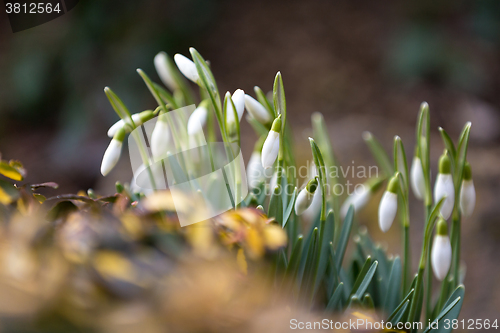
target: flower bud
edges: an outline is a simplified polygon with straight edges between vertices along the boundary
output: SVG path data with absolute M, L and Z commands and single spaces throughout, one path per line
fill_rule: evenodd
M 252 116 L 258 121 L 263 124 L 268 124 L 272 119 L 270 113 L 256 100 L 252 97 L 250 95 L 246 94 L 244 97 L 244 101 L 245 107 Z
M 279 133 L 281 129 L 281 115 L 279 115 L 274 121 L 267 137 L 263 145 L 261 158 L 262 166 L 266 169 L 272 167 L 278 155 L 280 142 L 279 141 Z
M 167 115 L 165 114 L 161 114 L 157 117 L 157 121 L 151 135 L 151 139 L 150 141 L 153 158 L 157 161 L 163 158 L 166 154 L 168 150 L 170 131 L 169 126 L 166 119 Z
M 116 133 L 110 143 L 104 154 L 102 161 L 101 168 L 101 172 L 103 176 L 106 176 L 114 167 L 117 163 L 120 157 L 124 138 L 126 133 L 124 129 L 120 128 Z
M 236 110 L 237 115 L 240 122 L 244 112 L 245 107 L 244 90 L 238 89 L 231 95 L 228 91 L 226 94 L 226 98 L 231 98 L 233 104 L 228 100 L 227 104 L 226 117 L 227 124 L 231 127 L 231 124 L 235 122 L 233 103 Z
M 265 181 L 265 171 L 262 165 L 261 160 L 261 155 L 260 151 L 254 151 L 251 156 L 246 169 L 247 173 L 247 179 L 249 188 L 254 188 L 258 187 L 261 183 Z
M 437 224 L 437 231 L 433 243 L 431 255 L 431 263 L 434 274 L 438 280 L 442 281 L 446 276 L 449 270 L 451 265 L 452 253 L 452 249 L 450 241 L 448 236 L 447 229 L 447 224 L 444 219 L 440 218 Z
M 198 74 L 196 66 L 194 62 L 188 58 L 181 54 L 177 54 L 174 56 L 174 60 L 181 73 L 187 78 L 193 82 L 199 84 L 200 80 L 199 74 Z
M 471 169 L 470 164 L 466 161 L 464 168 L 464 173 L 461 187 L 460 198 L 460 207 L 461 211 L 466 218 L 472 215 L 475 206 L 476 198 L 475 188 L 473 183 Z
M 397 211 L 398 203 L 397 192 L 399 183 L 398 175 L 394 175 L 391 179 L 388 184 L 386 191 L 384 193 L 379 205 L 378 218 L 379 216 L 379 225 L 380 229 L 384 232 L 388 231 L 392 225 L 395 218 Z
M 417 199 L 422 200 L 425 194 L 425 183 L 424 172 L 422 166 L 422 162 L 418 156 L 414 156 L 411 168 L 410 175 L 410 184 L 414 194 Z
M 168 87 L 171 91 L 177 90 L 179 88 L 177 83 L 174 78 L 174 76 L 171 71 L 172 70 L 169 66 L 170 59 L 168 59 L 168 55 L 164 52 L 160 52 L 155 56 L 154 61 L 154 65 L 157 72 L 161 80 L 167 88 Z
M 365 183 L 361 185 L 361 189 L 357 190 L 355 187 L 355 191 L 351 194 L 349 196 L 344 202 L 341 207 L 341 217 L 345 218 L 346 215 L 350 206 L 353 205 L 355 211 L 358 211 L 364 207 L 369 201 L 375 191 L 379 188 L 382 183 L 382 179 L 374 178 Z
M 200 132 L 205 125 L 206 123 L 208 112 L 207 108 L 205 107 L 205 103 L 201 103 L 193 112 L 190 117 L 187 124 L 187 131 L 190 136 L 193 136 Z
M 295 211 L 297 215 L 301 215 L 311 204 L 314 196 L 315 191 L 316 191 L 318 186 L 318 182 L 317 178 L 312 178 L 308 183 L 305 188 L 300 191 L 297 197 L 295 204 Z
M 434 190 L 434 201 L 437 203 L 441 198 L 446 197 L 440 211 L 443 218 L 448 220 L 453 210 L 455 197 L 453 179 L 451 173 L 451 162 L 448 155 L 446 149 L 439 161 L 439 172 L 437 176 L 435 185 Z

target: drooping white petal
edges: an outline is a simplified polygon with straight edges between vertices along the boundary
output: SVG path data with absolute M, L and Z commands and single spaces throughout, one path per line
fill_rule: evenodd
M 151 148 L 153 157 L 156 161 L 160 160 L 165 157 L 167 152 L 170 138 L 170 132 L 168 124 L 159 117 L 157 121 L 151 135 Z
M 106 176 L 114 167 L 117 163 L 120 157 L 121 153 L 122 145 L 122 141 L 116 140 L 117 139 L 112 139 L 104 154 L 102 161 L 101 168 L 101 172 L 103 176 Z
M 255 119 L 261 123 L 265 124 L 269 123 L 272 119 L 270 114 L 269 113 L 259 102 L 249 95 L 246 94 L 244 97 L 245 107 L 248 111 Z
M 341 208 L 341 218 L 345 218 L 346 215 L 351 204 L 354 206 L 354 211 L 358 211 L 364 207 L 368 202 L 371 196 L 371 192 L 366 185 L 362 185 L 362 189 L 358 189 L 353 192 L 344 202 Z
M 168 59 L 167 58 L 167 54 L 164 52 L 160 52 L 155 56 L 154 61 L 154 65 L 157 72 L 162 82 L 172 91 L 178 89 L 178 85 L 173 76 L 167 64 Z
M 314 196 L 314 194 L 308 192 L 306 188 L 303 188 L 299 193 L 296 200 L 295 205 L 295 211 L 297 215 L 301 215 L 311 204 Z
M 476 199 L 476 194 L 474 184 L 472 179 L 468 180 L 464 180 L 462 183 L 460 195 L 460 207 L 461 211 L 465 217 L 471 216 L 474 210 Z
M 198 83 L 200 79 L 197 71 L 195 63 L 193 61 L 181 54 L 177 54 L 174 56 L 174 60 L 177 66 L 183 75 L 190 80 L 196 83 Z
M 306 219 L 307 221 L 311 221 L 319 215 L 321 209 L 322 203 L 322 191 L 318 188 L 314 193 L 312 201 L 309 207 L 303 212 L 302 217 Z
M 446 276 L 449 270 L 451 265 L 452 253 L 452 249 L 450 241 L 448 236 L 436 235 L 434 239 L 432 248 L 431 257 L 431 261 L 432 267 L 434 274 L 438 280 L 442 281 Z
M 411 186 L 414 194 L 417 199 L 423 200 L 425 193 L 425 183 L 424 174 L 420 158 L 414 157 L 411 168 L 410 181 Z
M 278 155 L 279 149 L 279 133 L 271 130 L 268 135 L 263 145 L 261 158 L 262 166 L 266 169 L 272 167 Z
M 385 191 L 379 205 L 378 218 L 379 216 L 379 225 L 380 229 L 384 232 L 388 231 L 392 225 L 396 215 L 397 211 L 397 194 L 387 191 Z
M 194 110 L 189 119 L 187 125 L 187 130 L 189 135 L 192 136 L 200 132 L 205 125 L 206 123 L 208 111 L 205 107 L 201 106 L 200 106 Z
M 125 125 L 125 121 L 122 119 L 121 119 L 118 121 L 109 128 L 107 133 L 108 137 L 112 138 L 120 128 L 121 128 Z M 136 125 L 139 125 L 141 121 L 141 117 L 139 113 L 134 113 L 136 114 L 132 114 L 132 119 Z M 127 123 L 129 122 L 128 120 Z
M 446 198 L 441 208 L 440 212 L 444 219 L 448 219 L 453 211 L 454 203 L 454 189 L 453 180 L 451 174 L 443 174 L 439 173 L 437 177 L 434 189 L 434 201 L 437 203 L 441 198 L 446 197 Z
M 265 180 L 265 170 L 262 166 L 261 159 L 261 153 L 257 151 L 254 151 L 251 156 L 248 163 L 246 171 L 247 171 L 247 179 L 249 188 L 255 188 L 261 183 Z

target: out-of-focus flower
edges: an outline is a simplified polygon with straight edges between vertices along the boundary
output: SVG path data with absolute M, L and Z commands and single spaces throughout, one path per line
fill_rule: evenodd
M 301 190 L 297 197 L 295 204 L 295 211 L 297 215 L 301 215 L 311 204 L 313 200 L 314 194 L 317 190 L 318 185 L 318 181 L 316 177 L 309 181 L 305 188 Z
M 432 248 L 431 257 L 431 261 L 432 267 L 434 274 L 438 280 L 442 281 L 446 276 L 448 272 L 451 265 L 452 253 L 452 249 L 449 237 L 447 231 L 447 225 L 446 221 L 442 218 L 440 218 L 437 224 L 437 232 L 434 239 Z
M 410 183 L 414 194 L 417 199 L 422 200 L 424 196 L 425 192 L 425 183 L 424 174 L 422 166 L 422 162 L 418 156 L 414 156 L 411 168 L 410 179 Z
M 346 215 L 350 206 L 353 205 L 355 211 L 361 210 L 369 201 L 373 194 L 380 186 L 383 179 L 375 178 L 371 179 L 364 184 L 362 184 L 359 190 L 355 188 L 354 192 L 345 200 L 341 207 L 341 217 L 345 218 Z
M 234 211 L 230 211 L 223 214 L 217 219 L 217 225 L 221 227 L 221 238 L 224 243 L 229 246 L 237 244 L 242 247 L 249 258 L 256 259 L 262 257 L 266 251 L 275 251 L 287 245 L 287 237 L 285 231 L 278 225 L 274 223 L 270 223 L 265 215 L 257 209 L 246 208 Z
M 279 115 L 274 121 L 267 137 L 263 145 L 261 158 L 262 166 L 266 169 L 272 167 L 278 155 L 279 151 L 279 147 L 280 143 L 279 134 L 281 130 L 281 115 Z
M 191 136 L 195 135 L 201 131 L 203 131 L 202 130 L 206 123 L 208 112 L 207 107 L 206 109 L 205 103 L 201 103 L 193 112 L 190 117 L 187 124 L 187 130 L 189 135 Z
M 268 124 L 272 119 L 270 114 L 265 108 L 265 107 L 252 97 L 250 95 L 246 94 L 245 93 L 244 99 L 245 107 L 252 116 L 258 121 L 263 124 Z
M 160 52 L 155 56 L 154 61 L 154 65 L 157 72 L 162 82 L 172 91 L 174 91 L 179 88 L 177 83 L 175 80 L 174 76 L 171 71 L 172 70 L 169 66 L 169 62 L 170 60 L 165 52 Z
M 124 138 L 125 138 L 125 130 L 121 127 L 116 133 L 110 143 L 104 154 L 102 161 L 101 168 L 101 172 L 103 176 L 106 176 L 114 167 L 117 163 L 120 157 Z
M 195 63 L 193 61 L 181 54 L 177 54 L 174 56 L 174 60 L 181 73 L 187 78 L 193 82 L 199 84 L 200 80 L 199 74 L 198 74 Z
M 245 95 L 244 90 L 238 89 L 231 95 L 228 91 L 225 96 L 232 99 L 232 104 L 228 99 L 226 114 L 226 121 L 229 126 L 235 122 L 233 104 L 234 102 L 234 107 L 236 108 L 236 112 L 238 116 L 240 122 L 244 112 L 245 106 Z
M 254 151 L 250 158 L 246 169 L 247 173 L 247 179 L 249 188 L 254 188 L 258 187 L 261 183 L 265 181 L 265 170 L 262 166 L 261 159 L 261 155 L 260 151 Z
M 451 173 L 451 162 L 447 151 L 445 150 L 439 161 L 439 172 L 436 181 L 434 189 L 434 201 L 437 202 L 444 197 L 446 198 L 441 208 L 440 212 L 444 219 L 448 219 L 453 211 L 455 197 L 453 179 Z
M 391 178 L 380 202 L 379 207 L 378 215 L 379 219 L 379 225 L 380 229 L 384 232 L 388 231 L 392 225 L 396 215 L 397 211 L 398 201 L 397 197 L 398 183 L 399 181 L 397 174 Z
M 465 217 L 471 216 L 474 210 L 476 199 L 476 194 L 474 184 L 472 178 L 472 174 L 470 164 L 466 161 L 463 173 L 463 179 L 461 187 L 460 198 L 460 208 Z

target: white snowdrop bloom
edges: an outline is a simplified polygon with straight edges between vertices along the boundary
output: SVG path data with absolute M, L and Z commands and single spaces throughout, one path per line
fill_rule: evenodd
M 354 210 L 357 211 L 363 208 L 368 202 L 371 197 L 371 192 L 366 185 L 362 185 L 362 188 L 354 191 L 344 202 L 341 208 L 341 218 L 345 218 L 346 215 L 351 204 L 354 206 Z
M 391 178 L 388 184 L 387 189 L 384 193 L 379 205 L 378 217 L 379 225 L 380 229 L 384 232 L 388 231 L 392 225 L 395 218 L 397 212 L 398 202 L 397 194 L 398 184 L 398 176 L 396 175 Z
M 194 110 L 189 119 L 187 125 L 187 129 L 189 136 L 193 136 L 200 132 L 205 125 L 207 120 L 208 111 L 206 107 L 204 105 L 200 105 L 199 107 Z
M 318 186 L 318 182 L 317 178 L 312 178 L 308 183 L 305 188 L 300 191 L 297 197 L 295 204 L 295 211 L 297 215 L 301 215 L 311 204 L 313 200 L 314 194 L 316 191 Z
M 145 122 L 153 118 L 154 114 L 152 110 L 147 110 L 142 112 L 133 114 L 131 116 L 133 121 L 136 126 L 140 126 L 141 125 Z M 112 138 L 120 128 L 123 128 L 126 123 L 131 124 L 130 120 L 127 118 L 125 122 L 122 118 L 114 124 L 109 128 L 107 133 L 108 137 Z M 128 128 L 125 128 L 126 131 L 128 131 Z
M 432 248 L 431 257 L 431 263 L 434 274 L 438 280 L 442 281 L 446 276 L 449 270 L 451 265 L 452 255 L 452 249 L 449 237 L 447 231 L 447 225 L 445 220 L 441 218 L 438 222 L 437 228 L 437 232 L 434 239 Z
M 453 179 L 451 173 L 451 163 L 446 150 L 440 158 L 439 163 L 439 172 L 436 181 L 434 189 L 434 201 L 437 203 L 441 198 L 446 197 L 440 211 L 443 218 L 448 220 L 453 210 L 455 197 Z
M 174 56 L 174 60 L 181 73 L 187 78 L 193 82 L 194 82 L 198 84 L 200 80 L 199 74 L 198 74 L 195 63 L 193 61 L 181 54 L 177 54 Z
M 167 114 L 159 114 L 157 121 L 151 135 L 151 139 L 150 141 L 152 154 L 155 161 L 160 160 L 165 157 L 168 150 L 169 143 L 170 139 L 170 131 L 169 126 L 166 119 Z
M 425 191 L 425 183 L 424 174 L 421 161 L 419 157 L 415 156 L 413 160 L 410 172 L 410 184 L 413 192 L 416 198 L 420 200 L 424 199 Z
M 169 67 L 169 63 L 170 59 L 168 59 L 168 55 L 164 52 L 160 52 L 155 56 L 154 61 L 154 65 L 157 72 L 162 82 L 172 91 L 173 91 L 179 88 L 177 83 L 174 78 L 174 75 L 172 75 L 171 68 Z
M 106 176 L 114 167 L 117 163 L 120 157 L 124 138 L 126 133 L 124 129 L 120 128 L 116 133 L 106 150 L 103 157 L 101 167 L 101 172 L 103 176 Z
M 261 153 L 258 151 L 254 151 L 250 158 L 246 169 L 247 173 L 247 179 L 249 188 L 255 188 L 259 186 L 259 184 L 265 181 L 265 170 L 262 166 L 261 159 Z
M 226 92 L 227 103 L 226 116 L 226 122 L 230 127 L 235 121 L 233 103 L 236 110 L 237 115 L 238 113 L 238 119 L 240 122 L 244 112 L 245 106 L 244 91 L 238 88 L 232 95 L 228 92 Z M 232 99 L 233 104 L 229 99 Z
M 272 193 L 277 185 L 277 172 L 274 172 L 270 180 L 269 185 L 270 189 L 270 193 Z M 267 170 L 271 170 L 271 168 L 268 169 Z M 261 164 L 262 166 L 262 163 Z
M 252 116 L 258 121 L 263 124 L 268 124 L 272 119 L 271 115 L 270 114 L 265 108 L 262 104 L 252 97 L 250 95 L 246 94 L 244 97 L 244 101 L 245 107 Z
M 460 207 L 461 211 L 465 217 L 471 216 L 474 210 L 475 206 L 476 198 L 476 194 L 474 184 L 472 178 L 472 176 L 470 164 L 467 161 L 464 168 L 464 174 L 462 183 L 461 187 L 460 198 Z
M 278 155 L 279 151 L 279 133 L 281 129 L 281 114 L 274 121 L 267 137 L 263 145 L 261 158 L 262 166 L 266 169 L 272 167 Z
M 309 221 L 313 221 L 312 220 L 317 217 L 321 210 L 322 204 L 322 190 L 318 190 L 314 192 L 314 193 L 312 201 L 309 207 L 303 212 L 302 217 Z

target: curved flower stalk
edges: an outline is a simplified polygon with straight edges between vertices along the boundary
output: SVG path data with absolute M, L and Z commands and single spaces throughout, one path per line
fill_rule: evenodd
M 391 178 L 380 202 L 379 207 L 378 215 L 379 219 L 379 225 L 380 229 L 384 232 L 388 231 L 392 225 L 396 215 L 398 207 L 398 199 L 397 195 L 399 178 L 398 173 Z
M 120 128 L 116 133 L 110 143 L 104 154 L 102 161 L 101 168 L 101 172 L 103 176 L 106 176 L 115 166 L 120 158 L 123 141 L 125 137 L 126 133 L 124 129 Z
M 244 101 L 245 107 L 248 111 L 250 115 L 256 119 L 256 120 L 265 125 L 269 124 L 271 122 L 272 118 L 270 114 L 262 104 L 248 94 L 244 94 Z
M 188 58 L 181 54 L 177 54 L 174 56 L 174 60 L 181 73 L 187 78 L 193 82 L 199 84 L 200 84 L 200 78 L 194 62 Z
M 451 162 L 447 150 L 445 150 L 439 161 L 439 172 L 436 181 L 434 189 L 434 199 L 437 203 L 441 198 L 445 197 L 445 200 L 441 208 L 440 212 L 444 219 L 448 219 L 452 213 L 454 205 L 455 195 L 453 180 L 451 173 Z
M 263 145 L 261 158 L 262 166 L 266 169 L 271 168 L 278 156 L 280 144 L 280 133 L 282 124 L 281 121 L 281 115 L 279 115 L 274 121 L 266 139 Z
M 437 224 L 437 233 L 435 236 L 433 243 L 431 257 L 431 261 L 432 267 L 434 274 L 438 280 L 442 281 L 447 275 L 451 265 L 452 253 L 452 249 L 450 241 L 447 230 L 447 224 L 445 220 L 441 218 Z
M 305 188 L 301 190 L 297 197 L 295 204 L 295 211 L 297 215 L 302 215 L 306 209 L 310 206 L 313 200 L 313 198 L 318 186 L 318 179 L 319 178 L 315 177 L 308 182 Z
M 169 68 L 169 64 L 170 60 L 165 52 L 160 52 L 155 56 L 154 61 L 154 65 L 157 72 L 161 80 L 165 85 L 167 87 L 172 91 L 179 89 L 179 86 L 175 79 L 175 74 L 173 74 L 171 68 Z
M 362 184 L 360 190 L 355 190 L 344 202 L 341 207 L 341 217 L 344 219 L 351 204 L 353 206 L 355 211 L 358 211 L 365 207 L 373 195 L 373 194 L 380 186 L 382 182 L 382 179 L 376 178 L 370 180 L 364 184 Z
M 206 124 L 208 114 L 208 110 L 206 106 L 207 103 L 204 101 L 194 110 L 189 119 L 187 125 L 187 129 L 188 135 L 193 136 L 201 132 L 203 128 Z
M 472 174 L 470 165 L 467 161 L 464 166 L 463 177 L 460 195 L 460 209 L 465 217 L 470 217 L 474 210 L 476 199 L 476 194 L 474 184 L 472 178 Z
M 413 159 L 410 174 L 410 184 L 413 192 L 416 198 L 423 201 L 425 194 L 425 181 L 424 172 L 422 166 L 422 161 L 416 154 Z
M 132 129 L 132 125 L 129 119 L 126 121 L 120 119 L 108 129 L 107 135 L 112 138 L 120 128 L 124 128 L 128 133 Z M 154 117 L 154 112 L 150 110 L 147 110 L 142 112 L 133 114 L 131 115 L 133 123 L 137 126 L 141 125 Z

